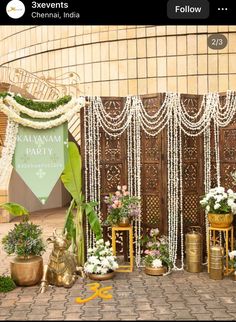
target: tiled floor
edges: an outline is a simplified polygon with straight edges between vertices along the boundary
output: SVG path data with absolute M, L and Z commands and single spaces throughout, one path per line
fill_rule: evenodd
M 101 287 L 112 286 L 111 294 L 114 295 L 112 299 L 106 300 L 99 298 L 94 299 L 84 304 L 77 304 L 76 297 L 86 298 L 92 294 L 86 286 L 91 280 L 79 278 L 71 289 L 67 289 L 50 286 L 45 294 L 39 294 L 39 286 L 27 287 L 17 287 L 14 291 L 4 294 L 0 292 L 0 320 L 125 320 L 236 320 L 236 283 L 227 277 L 220 281 L 211 280 L 206 272 L 192 274 L 185 271 L 178 271 L 164 277 L 155 277 L 146 275 L 142 270 L 137 269 L 132 273 L 116 273 L 115 279 L 101 282 Z M 51 235 L 53 228 L 63 228 L 65 209 L 55 209 L 50 211 L 33 214 L 31 218 L 33 222 L 42 225 L 45 238 Z M 9 274 L 9 259 L 0 248 L 0 274 Z M 0 224 L 0 239 L 15 224 L 9 224 Z M 46 264 L 52 246 L 50 245 L 43 257 Z

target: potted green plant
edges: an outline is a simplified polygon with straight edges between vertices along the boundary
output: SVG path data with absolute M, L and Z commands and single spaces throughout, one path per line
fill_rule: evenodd
M 226 228 L 230 226 L 233 220 L 233 215 L 236 214 L 236 194 L 230 188 L 226 191 L 224 187 L 217 187 L 209 190 L 209 191 L 200 201 L 201 206 L 205 209 L 208 215 L 208 220 L 212 227 L 217 228 Z
M 164 235 L 160 236 L 160 232 L 158 228 L 154 229 L 151 229 L 148 235 L 145 235 L 142 240 L 142 245 L 145 246 L 144 254 L 145 254 L 144 260 L 145 264 L 145 273 L 149 275 L 163 275 L 168 269 L 172 268 L 173 264 L 170 258 L 169 253 L 168 238 Z
M 140 216 L 140 198 L 139 198 L 135 196 L 130 196 L 126 185 L 122 185 L 124 186 L 117 186 L 117 190 L 114 195 L 110 194 L 110 195 L 105 197 L 104 200 L 105 202 L 108 206 L 108 215 L 105 222 L 106 224 L 111 225 L 127 226 L 130 225 L 131 220 Z
M 29 211 L 21 205 L 14 203 L 6 203 L 0 205 L 4 209 L 9 211 L 12 214 L 16 216 L 23 216 L 23 221 L 18 224 L 15 224 L 13 229 L 10 230 L 6 236 L 4 236 L 2 240 L 3 248 L 8 255 L 17 255 L 10 260 L 10 266 L 11 276 L 14 281 L 17 285 L 25 286 L 34 285 L 38 283 L 41 279 L 43 274 L 43 259 L 41 255 L 45 250 L 45 246 L 42 237 L 42 231 L 40 226 L 36 225 L 29 221 Z

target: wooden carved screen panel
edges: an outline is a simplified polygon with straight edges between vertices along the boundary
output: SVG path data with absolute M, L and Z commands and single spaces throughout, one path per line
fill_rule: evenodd
M 221 177 L 221 186 L 225 187 L 227 189 L 231 189 L 236 192 L 236 183 L 233 179 L 231 174 L 236 172 L 236 115 L 235 115 L 232 121 L 227 127 L 223 128 L 220 129 L 220 155 Z M 224 105 L 225 101 L 225 96 L 221 96 L 221 104 Z M 236 216 L 234 216 L 233 224 L 235 227 L 236 223 Z
M 204 227 L 204 214 L 199 203 L 201 194 L 203 196 L 204 186 L 203 187 L 204 181 L 203 156 L 203 137 L 202 135 L 195 137 L 189 136 L 183 133 L 182 138 L 183 174 L 183 209 L 184 229 L 184 233 L 186 233 L 189 226 L 196 225 Z M 190 115 L 193 115 L 197 113 L 200 107 L 202 100 L 202 96 L 189 95 L 185 94 L 181 95 L 181 99 L 187 110 Z
M 141 133 L 141 145 L 142 149 L 141 164 L 141 173 L 142 183 L 141 187 L 142 203 L 142 226 L 145 228 L 158 227 L 162 232 L 166 231 L 167 218 L 166 207 L 166 178 L 167 172 L 163 161 L 165 146 L 165 132 L 164 130 L 155 137 L 146 134 L 143 130 Z M 154 115 L 163 103 L 164 94 L 156 94 L 142 97 L 143 106 L 149 115 Z
M 100 160 L 101 182 L 101 200 L 103 219 L 107 218 L 106 217 L 107 211 L 107 207 L 104 201 L 104 197 L 110 193 L 114 193 L 117 189 L 117 186 L 121 184 L 127 184 L 127 160 L 126 135 L 126 131 L 120 136 L 116 137 L 112 137 L 107 134 L 100 128 L 100 141 L 101 153 Z M 103 97 L 102 99 L 103 105 L 110 116 L 115 117 L 121 113 L 125 103 L 125 98 L 115 97 Z
M 233 179 L 231 175 L 231 173 L 236 171 L 236 116 L 234 116 L 234 118 L 231 123 L 227 127 L 223 128 L 220 129 L 220 151 L 221 173 L 221 185 L 227 189 L 231 189 L 235 191 L 236 189 L 236 183 Z M 222 96 L 221 101 L 222 106 L 225 102 L 225 96 Z

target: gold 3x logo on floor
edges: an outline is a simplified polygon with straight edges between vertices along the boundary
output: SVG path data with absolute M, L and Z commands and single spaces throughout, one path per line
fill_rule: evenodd
M 80 304 L 85 303 L 96 298 L 97 297 L 99 297 L 106 300 L 111 299 L 112 299 L 112 295 L 108 293 L 112 288 L 112 286 L 105 287 L 101 287 L 100 283 L 91 283 L 86 285 L 91 290 L 95 293 L 90 296 L 90 297 L 83 299 L 82 299 L 79 297 L 76 298 L 76 302 Z
M 13 0 L 9 2 L 6 7 L 6 11 L 9 17 L 16 19 L 20 18 L 24 15 L 25 11 L 25 6 L 23 2 L 19 0 Z

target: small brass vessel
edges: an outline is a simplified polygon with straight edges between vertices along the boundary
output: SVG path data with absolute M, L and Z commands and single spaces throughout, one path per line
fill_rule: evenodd
M 110 272 L 105 274 L 97 274 L 89 273 L 88 276 L 91 280 L 96 280 L 101 281 L 111 279 L 115 276 L 115 271 Z
M 165 266 L 159 267 L 156 268 L 152 267 L 145 266 L 145 273 L 149 275 L 157 276 L 165 274 L 167 270 Z
M 223 279 L 224 273 L 223 259 L 224 255 L 224 251 L 223 247 L 219 246 L 220 245 L 210 246 L 210 261 L 209 266 L 210 264 L 209 276 L 210 278 L 215 280 L 219 280 Z
M 122 217 L 119 219 L 118 226 L 122 227 L 126 227 L 130 226 L 130 219 L 127 217 Z

